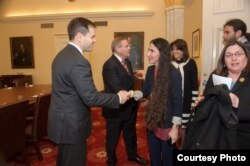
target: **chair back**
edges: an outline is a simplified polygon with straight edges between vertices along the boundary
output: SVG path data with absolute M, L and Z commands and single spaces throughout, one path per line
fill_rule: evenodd
M 0 152 L 3 156 L 5 160 L 9 160 L 10 159 L 19 153 L 23 153 L 25 150 L 25 124 L 26 120 L 25 118 L 26 112 L 28 108 L 28 100 L 24 100 L 13 103 L 6 105 L 0 107 Z
M 50 103 L 51 94 L 41 94 L 43 95 L 39 95 L 37 98 L 34 115 L 34 124 L 33 135 L 36 140 L 37 140 L 42 137 L 47 136 L 47 130 L 48 114 Z
M 20 77 L 22 78 L 18 78 L 14 79 L 14 83 L 15 87 L 23 86 L 27 85 L 32 84 L 32 80 L 28 77 Z

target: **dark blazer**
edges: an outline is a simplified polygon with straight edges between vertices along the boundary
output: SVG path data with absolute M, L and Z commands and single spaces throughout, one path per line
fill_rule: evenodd
M 134 78 L 132 66 L 129 60 L 125 59 L 125 61 L 128 67 L 129 71 L 129 73 L 127 72 L 121 63 L 115 55 L 113 55 L 104 63 L 102 72 L 104 84 L 104 91 L 108 93 L 116 93 L 120 91 L 121 90 L 125 90 L 130 91 L 128 90 L 133 90 L 134 84 Z M 120 109 L 116 109 L 108 108 L 104 107 L 103 109 L 102 116 L 108 119 L 113 119 L 128 120 L 132 114 L 137 112 L 132 110 L 136 108 L 136 104 L 135 100 L 131 98 L 132 99 L 128 100 L 125 104 L 120 105 Z
M 179 70 L 182 72 L 183 70 L 183 81 L 184 85 L 182 85 L 183 87 L 183 113 L 187 114 L 190 113 L 191 104 L 192 100 L 193 97 L 197 97 L 198 96 L 191 93 L 193 92 L 197 92 L 198 90 L 198 78 L 196 62 L 192 59 L 189 59 L 188 62 L 183 62 L 187 64 L 184 65 L 182 70 Z M 173 62 L 175 65 L 176 67 L 178 64 L 177 62 Z
M 151 65 L 153 66 L 149 66 L 147 69 L 147 70 L 144 83 L 143 84 L 142 90 L 143 94 L 143 97 L 148 98 L 150 95 L 153 89 L 154 81 L 154 75 L 155 65 Z
M 118 95 L 114 94 L 106 94 L 97 92 L 96 88 L 93 81 L 90 63 L 87 61 L 77 49 L 77 48 L 72 45 L 68 44 L 55 58 L 52 65 L 52 91 L 51 102 L 48 119 L 48 134 L 50 139 L 57 143 L 68 144 L 74 144 L 79 143 L 86 139 L 90 135 L 91 129 L 91 121 L 90 108 L 88 107 L 95 106 L 102 106 L 118 108 L 119 106 L 119 99 Z
M 173 116 L 179 117 L 181 118 L 182 113 L 183 109 L 182 100 L 182 80 L 180 72 L 173 66 L 171 67 L 170 74 L 171 80 L 172 80 L 169 87 L 170 91 L 169 89 L 168 100 L 169 98 L 168 105 L 165 107 L 168 107 L 167 118 L 163 125 L 162 125 L 158 127 L 167 128 L 172 127 L 172 120 Z M 145 80 L 143 86 L 142 90 L 143 94 L 143 97 L 147 98 L 148 97 L 149 97 L 153 89 L 154 83 L 154 75 L 155 65 L 153 65 L 148 67 Z
M 249 145 L 250 135 L 250 101 L 249 103 L 250 95 L 250 74 L 243 71 L 242 73 L 233 87 L 230 91 L 239 97 L 239 105 L 238 109 L 235 109 L 237 115 L 239 119 L 238 138 L 237 136 L 238 142 L 238 149 L 250 149 L 250 143 Z M 208 90 L 214 86 L 212 79 L 212 73 L 209 78 L 204 91 L 204 95 L 206 95 Z

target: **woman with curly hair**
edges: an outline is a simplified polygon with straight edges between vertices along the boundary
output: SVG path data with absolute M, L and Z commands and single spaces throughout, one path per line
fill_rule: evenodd
M 147 55 L 149 63 L 153 65 L 148 67 L 144 84 L 142 90 L 144 99 L 142 101 L 141 105 L 147 108 L 145 114 L 145 119 L 146 123 L 148 140 L 149 144 L 149 148 L 151 163 L 154 166 L 172 166 L 173 164 L 172 158 L 174 146 L 179 136 L 178 129 L 181 125 L 182 105 L 182 84 L 181 75 L 179 71 L 172 65 L 171 60 L 171 50 L 168 41 L 162 38 L 156 38 L 151 41 L 149 45 Z

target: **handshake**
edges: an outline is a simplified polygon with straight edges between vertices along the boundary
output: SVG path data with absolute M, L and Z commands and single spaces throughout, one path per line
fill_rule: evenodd
M 142 100 L 143 94 L 141 91 L 137 90 L 133 91 L 134 90 L 127 91 L 121 90 L 123 91 L 120 91 L 117 93 L 120 99 L 120 104 L 124 104 L 128 99 L 133 97 L 136 101 L 140 100 L 141 98 Z

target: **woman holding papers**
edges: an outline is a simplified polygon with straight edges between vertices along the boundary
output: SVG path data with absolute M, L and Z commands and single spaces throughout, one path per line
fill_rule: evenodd
M 217 82 L 220 82 L 220 77 L 226 77 L 232 79 L 228 81 L 229 83 L 229 87 L 225 89 L 227 89 L 227 96 L 229 99 L 231 107 L 226 111 L 232 111 L 232 113 L 236 115 L 235 117 L 237 124 L 235 129 L 237 134 L 233 136 L 235 140 L 236 149 L 250 149 L 250 143 L 249 145 L 250 135 L 250 82 L 249 63 L 249 59 L 246 49 L 240 42 L 236 41 L 231 41 L 223 49 L 221 54 L 216 68 L 214 72 L 210 76 L 206 85 L 204 92 L 204 96 L 200 97 L 196 102 L 196 105 L 200 104 L 200 109 L 196 112 L 203 111 L 202 108 L 206 103 L 211 94 L 207 94 L 212 90 L 219 86 Z M 230 116 L 226 121 L 231 121 Z M 218 98 L 219 103 L 221 98 Z M 218 110 L 218 117 L 220 112 Z M 225 128 L 229 129 L 227 125 Z M 204 99 L 203 103 L 201 101 Z

